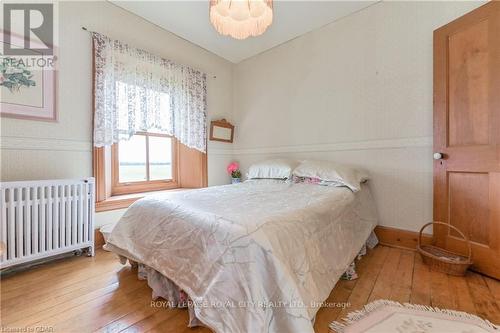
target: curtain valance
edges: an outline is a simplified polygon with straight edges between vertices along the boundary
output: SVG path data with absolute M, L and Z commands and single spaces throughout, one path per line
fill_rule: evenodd
M 94 32 L 92 33 L 94 49 L 95 87 L 94 146 L 98 147 L 112 144 L 124 139 L 128 139 L 138 131 L 156 131 L 174 136 L 182 143 L 189 147 L 206 152 L 206 121 L 207 115 L 206 74 L 194 69 L 173 62 Z

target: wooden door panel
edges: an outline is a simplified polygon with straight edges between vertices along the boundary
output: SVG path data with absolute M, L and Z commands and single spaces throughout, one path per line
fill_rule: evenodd
M 462 29 L 449 36 L 448 46 L 449 88 L 449 125 L 448 140 L 449 146 L 477 145 L 489 143 L 489 70 L 489 20 L 484 20 Z
M 491 171 L 500 171 L 500 166 L 498 163 L 499 150 L 494 146 L 490 145 L 482 145 L 478 146 L 468 146 L 460 147 L 459 149 L 451 147 L 444 147 L 441 149 L 447 156 L 446 160 L 442 162 L 451 170 L 459 170 L 464 172 Z
M 450 224 L 458 228 L 467 235 L 472 242 L 474 269 L 500 279 L 500 2 L 489 3 L 440 28 L 434 32 L 434 150 L 443 154 L 444 158 L 434 162 L 434 220 Z M 433 234 L 437 244 L 453 251 L 462 252 L 466 249 L 464 242 L 456 233 L 437 227 Z
M 489 227 L 488 232 L 489 244 L 482 244 L 475 242 L 473 244 L 473 258 L 474 262 L 473 269 L 493 277 L 499 278 L 498 272 L 500 272 L 500 262 L 499 258 L 500 254 L 500 224 L 497 222 L 500 221 L 500 172 L 493 173 L 489 173 L 489 199 L 488 203 L 490 208 L 489 211 Z M 447 242 L 446 247 L 452 251 L 459 253 L 466 253 L 466 247 L 463 241 L 456 237 L 446 237 Z
M 449 223 L 456 227 L 467 235 L 471 241 L 488 247 L 490 246 L 489 235 L 489 173 L 475 173 L 453 172 L 448 175 L 449 192 L 448 190 L 449 206 Z M 449 236 L 460 238 L 455 231 L 450 231 Z

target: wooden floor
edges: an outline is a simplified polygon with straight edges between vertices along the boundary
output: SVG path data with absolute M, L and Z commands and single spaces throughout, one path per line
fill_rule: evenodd
M 0 283 L 1 295 L 1 328 L 40 327 L 53 328 L 53 332 L 145 332 L 210 332 L 203 328 L 190 329 L 186 327 L 188 316 L 186 310 L 151 307 L 151 292 L 146 283 L 137 279 L 136 273 L 128 266 L 121 266 L 113 254 L 99 250 L 95 258 L 77 257 L 63 260 L 3 278 Z M 443 308 L 463 310 L 484 317 L 495 323 L 500 323 L 500 282 L 471 272 L 464 278 L 449 276 L 431 271 L 422 264 L 420 257 L 411 251 L 379 246 L 357 263 L 359 279 L 352 281 L 340 281 L 332 292 L 328 300 L 329 306 L 319 310 L 315 325 L 316 332 L 328 332 L 328 323 L 337 319 L 371 301 L 378 299 L 389 299 L 397 301 L 431 305 Z M 347 303 L 348 307 L 343 309 L 337 305 Z

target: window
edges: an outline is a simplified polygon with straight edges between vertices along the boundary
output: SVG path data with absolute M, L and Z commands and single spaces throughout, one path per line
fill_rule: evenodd
M 116 195 L 149 191 L 178 188 L 177 173 L 178 156 L 177 151 L 177 141 L 172 137 L 164 134 L 145 132 L 138 132 L 127 141 L 121 141 L 113 146 L 111 158 L 113 166 L 112 171 L 112 195 Z
M 93 158 L 93 172 L 96 182 L 96 212 L 125 208 L 151 191 L 207 187 L 207 155 L 195 149 L 187 147 L 173 137 L 149 133 L 137 133 L 131 139 L 132 141 L 122 141 L 118 144 L 102 147 L 94 147 Z M 142 160 L 133 156 L 127 158 L 128 149 L 133 150 L 134 148 L 126 148 L 127 144 L 133 145 L 137 142 L 142 143 L 137 145 L 137 154 L 142 156 Z M 122 149 L 122 177 L 120 180 L 120 149 Z M 146 158 L 146 150 L 149 155 L 149 164 Z M 168 142 L 170 141 L 170 151 Z
M 197 188 L 207 186 L 206 124 L 207 108 L 206 74 L 202 72 L 168 60 L 97 33 L 93 33 L 94 104 L 93 173 L 95 178 L 96 210 L 102 211 L 125 208 L 133 202 L 153 191 L 183 188 Z

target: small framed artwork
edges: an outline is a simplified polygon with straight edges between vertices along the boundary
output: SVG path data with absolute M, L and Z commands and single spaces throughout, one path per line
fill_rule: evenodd
M 213 121 L 211 122 L 210 131 L 210 141 L 218 141 L 232 143 L 234 135 L 234 126 L 230 123 L 225 120 L 227 119 L 220 119 L 222 120 Z
M 47 121 L 57 121 L 56 102 L 56 80 L 55 57 L 29 50 L 33 53 L 20 56 L 16 55 L 11 56 L 7 55 L 0 55 L 0 116 L 7 117 Z M 4 51 L 8 43 L 9 48 L 23 49 L 24 39 L 14 34 L 10 34 L 10 40 L 4 40 L 4 33 L 0 30 L 0 41 Z M 36 48 L 37 41 L 30 41 L 30 45 L 34 48 Z

